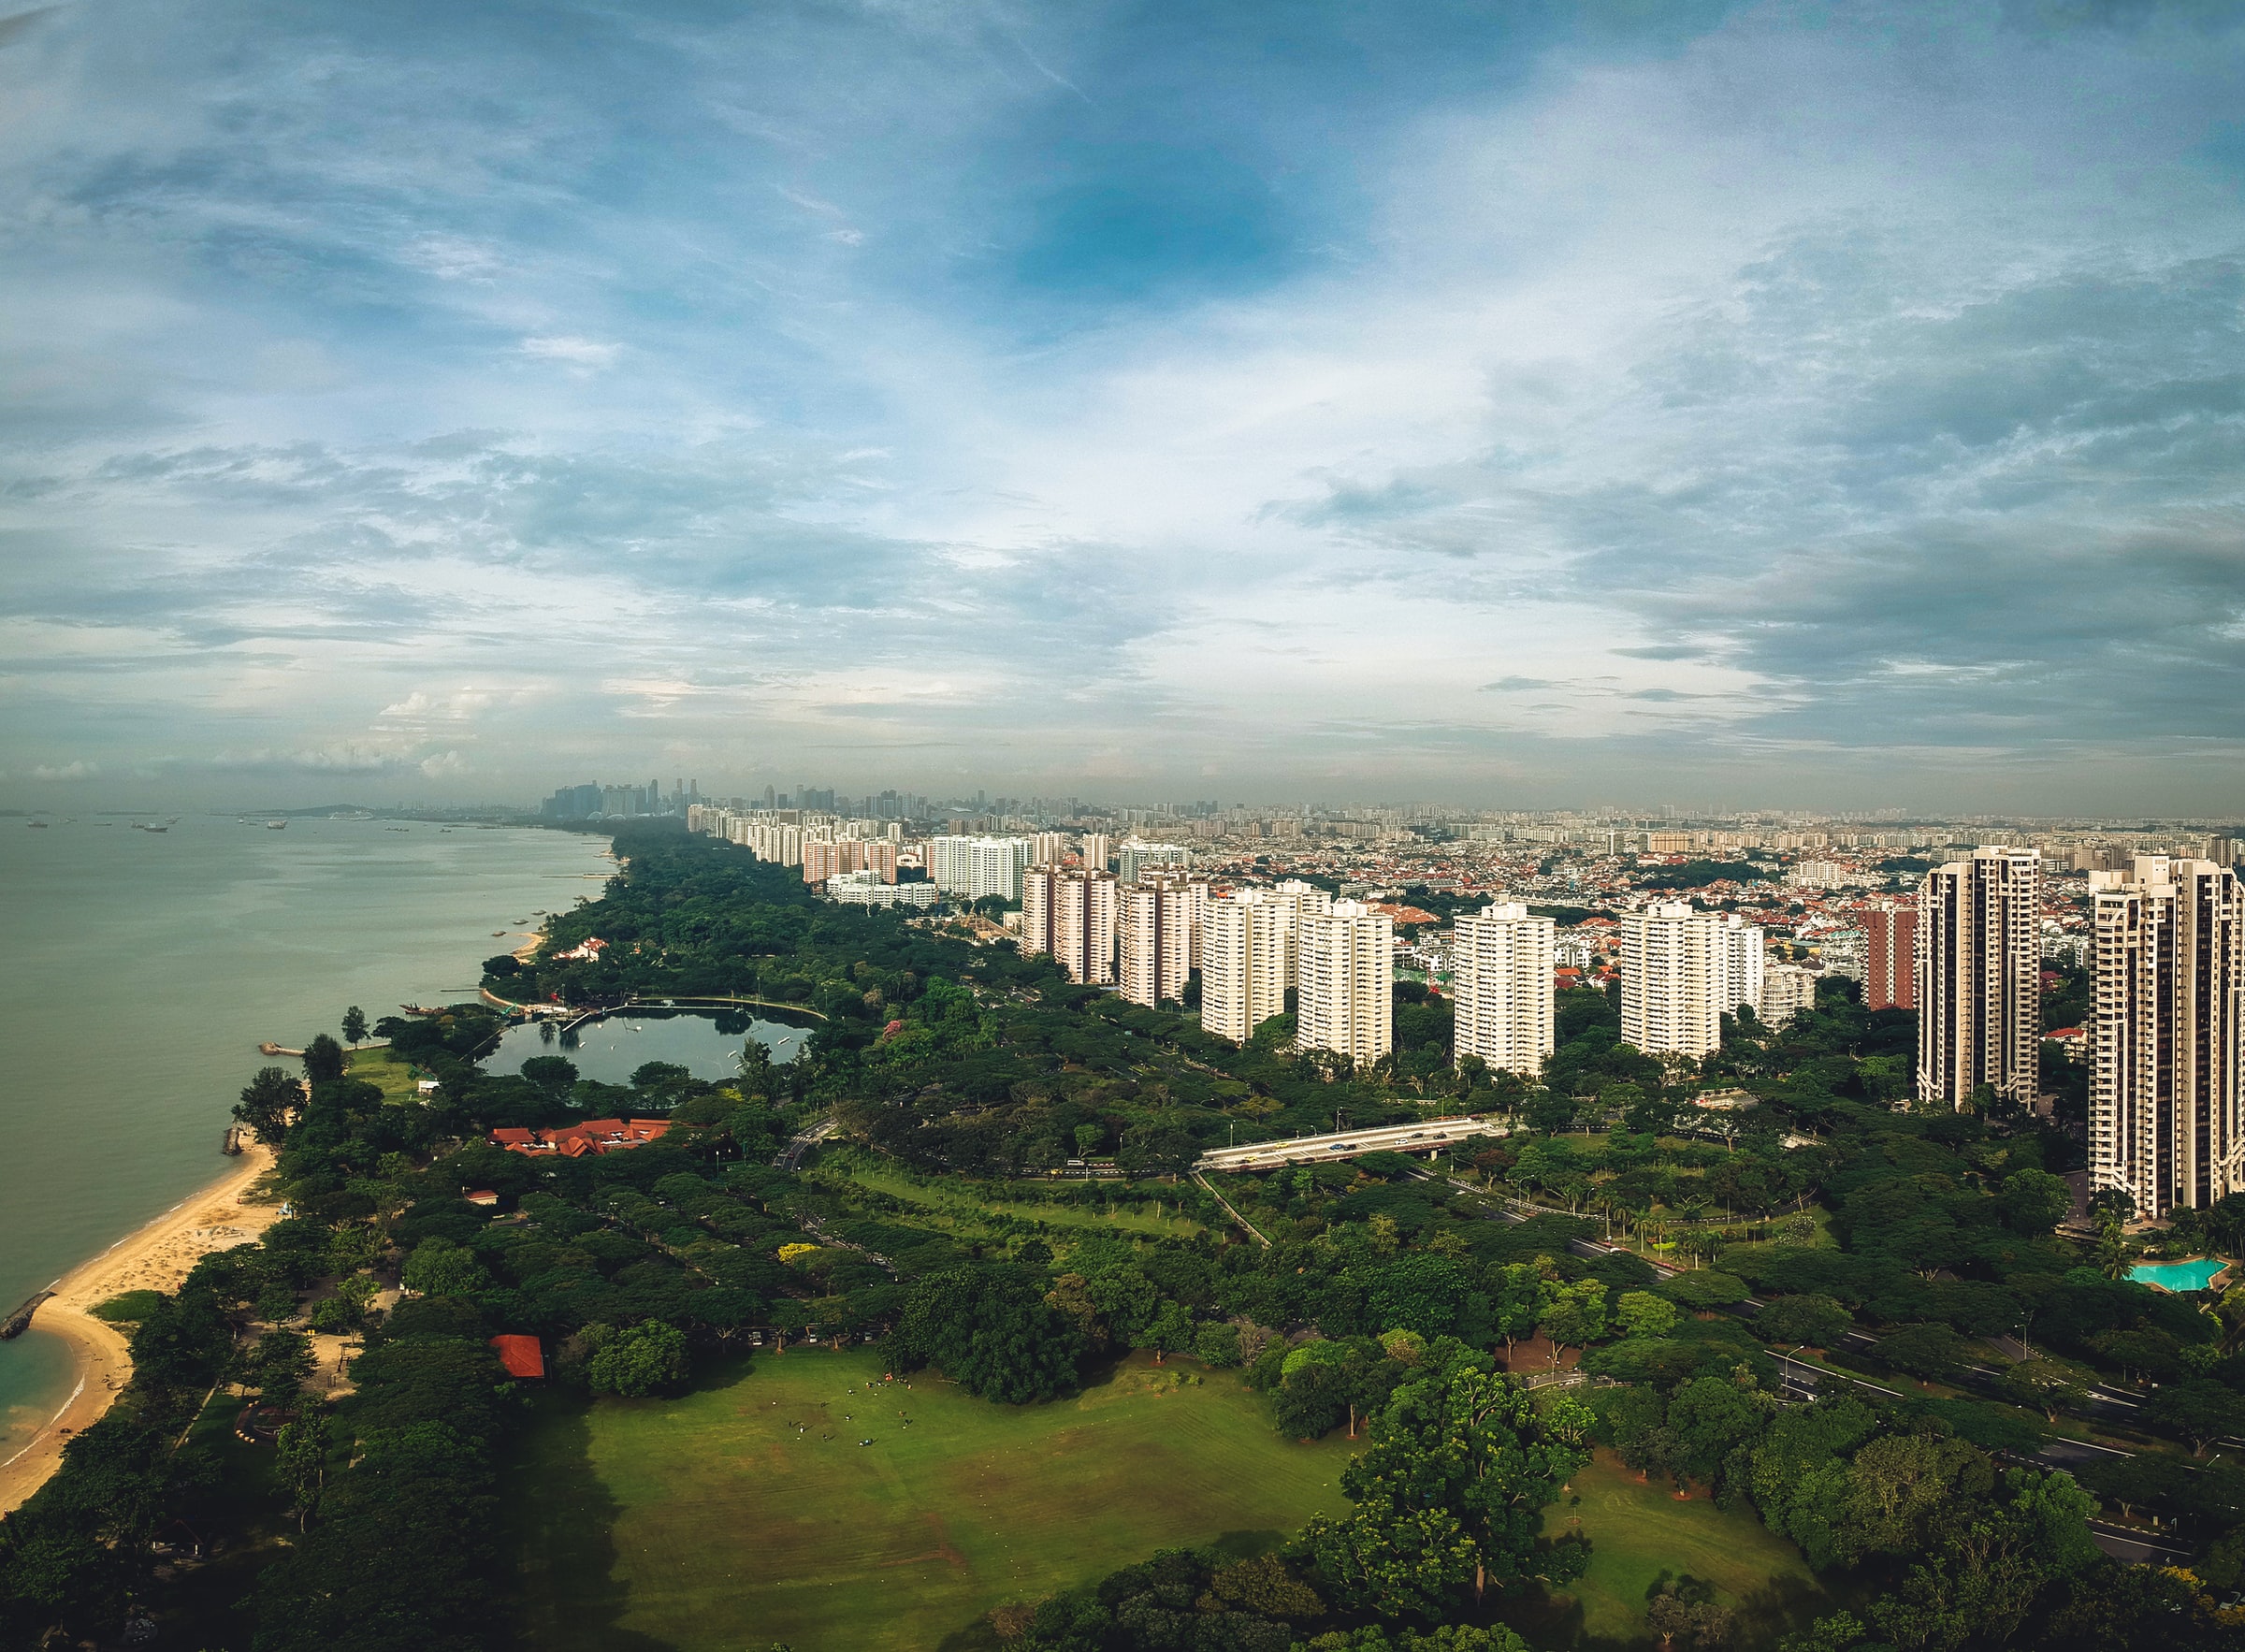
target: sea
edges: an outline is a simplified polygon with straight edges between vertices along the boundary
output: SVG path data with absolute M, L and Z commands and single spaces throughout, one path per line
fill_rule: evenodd
M 518 948 L 538 916 L 598 895 L 612 865 L 604 838 L 582 833 L 363 819 L 295 818 L 275 831 L 261 818 L 86 816 L 34 829 L 22 818 L 0 817 L 0 927 L 8 963 L 0 994 L 0 1314 L 224 1173 L 219 1142 L 239 1091 L 261 1065 L 260 1041 L 298 1048 L 323 1030 L 337 1036 L 346 1007 L 359 1005 L 370 1022 L 407 1005 L 473 997 L 483 958 Z M 64 1346 L 35 1329 L 0 1345 L 0 1462 L 12 1456 L 65 1398 L 72 1377 Z

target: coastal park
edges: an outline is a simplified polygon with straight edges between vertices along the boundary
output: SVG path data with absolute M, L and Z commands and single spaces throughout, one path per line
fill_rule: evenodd
M 719 1365 L 679 1399 L 580 1401 L 546 1394 L 505 1488 L 519 1555 L 521 1643 L 553 1652 L 671 1647 L 688 1652 L 784 1642 L 799 1652 L 911 1652 L 995 1645 L 983 1619 L 992 1609 L 1094 1581 L 1162 1547 L 1217 1544 L 1245 1556 L 1275 1546 L 1314 1514 L 1345 1509 L 1340 1478 L 1355 1444 L 1338 1432 L 1311 1444 L 1282 1439 L 1239 1373 L 1136 1354 L 1074 1398 L 1019 1408 L 977 1399 L 928 1371 L 889 1384 L 874 1353 L 803 1347 Z

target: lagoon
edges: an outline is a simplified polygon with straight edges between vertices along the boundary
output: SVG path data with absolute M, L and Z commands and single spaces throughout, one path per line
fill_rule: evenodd
M 572 1032 L 558 1033 L 552 1023 L 511 1026 L 482 1066 L 495 1074 L 518 1073 L 526 1059 L 557 1054 L 573 1063 L 581 1078 L 622 1085 L 645 1064 L 659 1061 L 685 1067 L 695 1079 L 719 1081 L 738 1077 L 740 1053 L 751 1036 L 769 1049 L 774 1065 L 789 1063 L 803 1051 L 810 1036 L 808 1017 L 799 1026 L 739 1011 L 634 1010 L 587 1022 Z

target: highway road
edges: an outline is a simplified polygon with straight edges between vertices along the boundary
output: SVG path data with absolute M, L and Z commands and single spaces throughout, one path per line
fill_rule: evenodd
M 1198 1162 L 1197 1168 L 1206 1171 L 1262 1170 L 1295 1165 L 1343 1159 L 1372 1152 L 1427 1152 L 1476 1136 L 1499 1137 L 1509 1134 L 1509 1125 L 1463 1117 L 1333 1133 L 1209 1150 Z

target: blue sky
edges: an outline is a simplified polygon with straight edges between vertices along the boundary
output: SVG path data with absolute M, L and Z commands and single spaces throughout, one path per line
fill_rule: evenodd
M 719 790 L 823 783 L 1188 796 L 2238 813 L 2245 681 L 2245 38 L 2234 6 L 1071 5 L 173 6 L 79 0 L 0 22 L 0 800 L 47 807 L 135 799 L 514 798 L 581 777 L 692 774 Z

